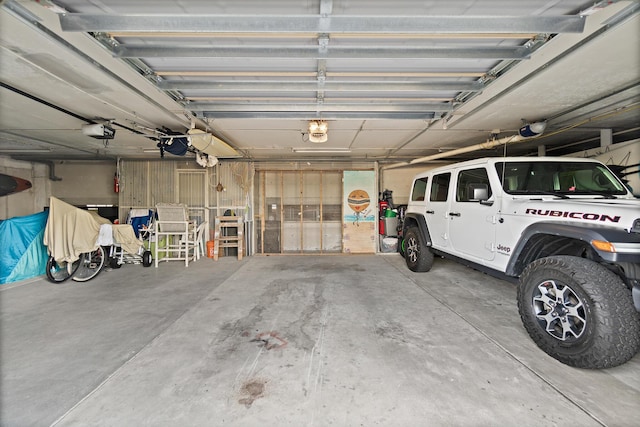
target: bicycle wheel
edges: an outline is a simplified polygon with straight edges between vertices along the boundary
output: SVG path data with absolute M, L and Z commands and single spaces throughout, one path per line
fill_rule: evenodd
M 90 253 L 83 253 L 81 258 L 80 265 L 78 269 L 72 278 L 74 281 L 85 282 L 95 277 L 102 269 L 105 263 L 106 255 L 104 248 L 100 245 L 97 249 Z
M 80 264 L 80 259 L 71 264 L 64 261 L 60 263 L 56 262 L 52 256 L 49 256 L 46 266 L 46 275 L 49 281 L 55 283 L 59 283 L 63 282 L 72 276 L 77 270 Z

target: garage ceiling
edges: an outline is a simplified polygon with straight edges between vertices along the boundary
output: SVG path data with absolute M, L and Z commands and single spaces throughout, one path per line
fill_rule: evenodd
M 437 1 L 322 0 L 230 1 L 166 0 L 151 2 L 140 0 L 42 0 L 38 1 L 3 1 L 0 12 L 0 97 L 0 154 L 27 160 L 158 158 L 157 142 L 167 142 L 167 133 L 185 134 L 193 126 L 216 135 L 212 149 L 218 157 L 261 161 L 321 159 L 340 160 L 373 160 L 395 167 L 422 158 L 460 159 L 504 154 L 505 145 L 462 153 L 461 148 L 513 136 L 524 123 L 546 120 L 548 130 L 540 137 L 505 146 L 509 155 L 537 155 L 542 144 L 549 155 L 565 154 L 599 146 L 601 138 L 619 142 L 640 137 L 640 9 L 638 1 L 530 0 L 459 0 Z M 116 130 L 115 139 L 98 139 L 82 134 L 83 125 L 105 122 Z M 309 141 L 308 122 L 316 119 L 328 122 L 328 141 L 319 144 Z

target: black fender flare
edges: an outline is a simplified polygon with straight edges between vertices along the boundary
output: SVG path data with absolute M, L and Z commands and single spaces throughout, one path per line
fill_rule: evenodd
M 403 223 L 403 228 L 402 232 L 404 237 L 408 228 L 413 225 L 416 225 L 423 240 L 428 247 L 432 247 L 432 242 L 426 221 L 425 217 L 423 215 L 414 213 L 406 213 Z
M 506 267 L 505 272 L 507 275 L 517 277 L 522 271 L 526 265 L 538 258 L 527 252 L 530 248 L 529 242 L 537 236 L 542 235 L 549 235 L 581 241 L 591 248 L 600 259 L 597 261 L 602 261 L 610 263 L 628 261 L 628 255 L 603 251 L 596 248 L 590 243 L 594 240 L 609 242 L 625 242 L 629 241 L 629 234 L 622 230 L 605 227 L 595 227 L 587 228 L 586 226 L 566 223 L 562 222 L 538 222 L 527 227 L 522 233 L 520 238 Z

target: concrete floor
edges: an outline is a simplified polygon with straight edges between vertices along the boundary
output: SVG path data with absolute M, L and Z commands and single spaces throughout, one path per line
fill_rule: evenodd
M 87 283 L 70 282 L 54 285 L 41 278 L 1 288 L 1 426 L 379 426 L 637 426 L 640 421 L 640 355 L 621 367 L 602 371 L 578 370 L 561 364 L 540 351 L 527 336 L 517 315 L 515 286 L 446 260 L 437 259 L 431 273 L 411 273 L 399 255 L 385 255 L 249 257 L 239 262 L 233 258 L 203 259 L 186 268 L 179 262 L 163 262 L 158 268 L 127 265 L 118 270 L 105 271 Z

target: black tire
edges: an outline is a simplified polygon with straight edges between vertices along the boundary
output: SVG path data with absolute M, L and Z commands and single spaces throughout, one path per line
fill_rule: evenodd
M 119 261 L 118 257 L 113 257 L 109 259 L 109 266 L 113 269 L 118 269 L 122 267 L 122 264 L 119 263 Z
M 144 251 L 142 255 L 142 264 L 144 267 L 148 267 L 152 265 L 153 261 L 153 257 L 151 251 Z
M 83 254 L 81 258 L 80 266 L 72 278 L 74 281 L 83 282 L 90 280 L 99 274 L 105 264 L 106 257 L 106 253 L 103 247 L 100 246 L 92 252 Z
M 618 366 L 631 359 L 640 350 L 640 315 L 634 308 L 631 292 L 617 275 L 595 262 L 586 259 L 568 256 L 553 256 L 533 261 L 523 272 L 518 290 L 518 306 L 520 315 L 525 328 L 535 343 L 545 352 L 562 363 L 579 368 L 598 369 Z
M 433 264 L 434 255 L 422 240 L 419 231 L 416 227 L 410 227 L 407 231 L 404 237 L 404 241 L 405 261 L 407 266 L 411 271 L 418 272 L 426 272 L 430 270 Z
M 66 262 L 57 263 L 53 257 L 49 256 L 46 266 L 46 275 L 49 281 L 56 283 L 60 283 L 65 281 L 73 275 L 77 270 L 80 264 L 80 259 L 70 265 Z
M 404 258 L 406 253 L 405 248 L 405 241 L 403 237 L 399 236 L 398 239 L 398 251 L 403 258 Z

